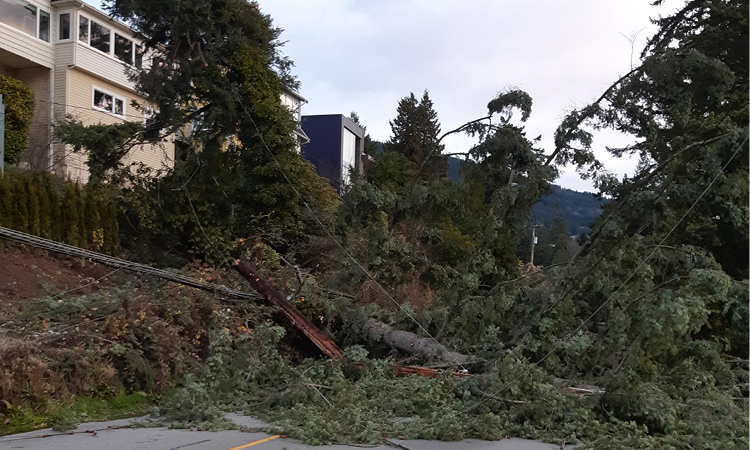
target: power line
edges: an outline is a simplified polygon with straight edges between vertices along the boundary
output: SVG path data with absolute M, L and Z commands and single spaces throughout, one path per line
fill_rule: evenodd
M 552 355 L 571 337 L 580 330 L 602 310 L 605 306 L 609 304 L 616 294 L 629 282 L 632 277 L 636 275 L 641 268 L 659 249 L 662 245 L 689 214 L 723 173 L 748 140 L 748 135 L 744 139 L 737 147 L 728 160 L 689 208 L 654 248 L 649 255 L 642 259 L 636 267 L 625 280 L 608 297 L 600 306 L 579 325 L 562 339 L 546 354 L 542 358 L 528 366 L 538 366 L 545 360 Z M 501 393 L 524 375 L 523 371 L 490 396 L 496 396 Z M 489 396 L 486 400 L 481 400 L 474 405 L 464 410 L 464 413 L 470 412 L 489 400 Z
M 611 246 L 595 263 L 590 265 L 583 275 L 572 286 L 566 293 L 565 286 L 563 292 L 558 299 L 549 306 L 546 310 L 541 312 L 539 316 L 519 337 L 515 342 L 520 342 L 525 336 L 529 334 L 536 325 L 548 314 L 563 302 L 568 296 L 572 296 L 578 294 L 583 286 L 584 280 L 590 275 L 600 262 L 604 260 L 612 253 L 616 250 L 617 246 Z M 725 132 L 725 134 L 688 145 L 672 155 L 665 161 L 654 168 L 650 175 L 653 176 L 658 170 L 662 170 L 678 156 L 690 149 L 694 148 L 701 149 L 707 144 L 720 139 L 730 134 Z M 592 240 L 619 211 L 619 207 L 608 214 L 604 218 L 590 234 Z M 653 200 L 657 200 L 663 195 L 674 180 L 670 178 Z M 624 202 L 623 206 L 628 206 L 629 196 L 638 191 L 637 187 L 625 193 L 625 197 L 618 200 Z M 711 131 L 712 132 L 716 131 L 723 122 L 729 116 L 726 112 Z M 636 234 L 640 234 L 649 224 L 644 224 Z M 646 183 L 642 184 L 644 190 L 646 187 Z
M 370 273 L 328 230 L 292 182 L 275 156 L 266 143 L 264 138 L 252 116 L 248 111 L 238 93 L 234 92 L 238 102 L 251 122 L 263 146 L 272 158 L 286 181 L 290 186 L 320 227 L 326 234 L 336 245 L 366 276 L 379 287 L 393 303 L 431 339 L 439 345 L 446 353 L 450 355 L 461 369 L 467 373 L 467 370 L 456 357 L 453 352 L 449 351 L 445 346 L 434 338 L 425 327 L 420 324 L 407 309 L 402 306 Z
M 133 262 L 46 239 L 0 226 L 0 237 L 9 240 L 68 255 L 87 259 L 115 268 L 148 274 L 184 285 L 220 294 L 230 298 L 255 301 L 263 301 L 264 297 L 254 291 L 244 292 L 226 287 L 226 286 L 209 283 L 169 271 L 152 267 L 147 265 Z

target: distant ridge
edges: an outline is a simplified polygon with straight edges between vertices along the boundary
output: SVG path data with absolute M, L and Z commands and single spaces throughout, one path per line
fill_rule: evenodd
M 602 212 L 601 206 L 607 201 L 597 198 L 594 194 L 586 192 L 580 192 L 551 184 L 552 194 L 542 197 L 532 210 L 532 218 L 534 222 L 551 228 L 557 210 L 565 218 L 571 235 L 577 235 L 590 232 L 590 225 Z
M 577 236 L 581 234 L 590 232 L 590 225 L 602 212 L 601 206 L 607 201 L 597 198 L 594 194 L 587 192 L 581 192 L 561 187 L 555 184 L 551 185 L 552 194 L 542 197 L 532 210 L 532 218 L 535 223 L 551 228 L 557 209 L 565 217 L 570 234 Z M 457 182 L 461 176 L 461 166 L 467 163 L 461 158 L 448 156 L 448 178 Z M 383 143 L 374 141 L 377 146 L 377 153 L 383 151 Z

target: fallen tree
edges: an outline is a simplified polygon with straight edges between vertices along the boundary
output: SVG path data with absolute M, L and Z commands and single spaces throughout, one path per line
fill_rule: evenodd
M 455 352 L 451 352 L 433 338 L 422 338 L 410 332 L 395 329 L 389 325 L 371 318 L 366 320 L 363 327 L 363 331 L 366 337 L 374 341 L 381 342 L 392 348 L 399 350 L 412 355 L 419 355 L 424 356 L 430 359 L 437 358 L 447 363 L 465 364 L 468 360 L 468 356 Z
M 327 356 L 335 359 L 342 356 L 342 352 L 336 343 L 328 337 L 308 319 L 290 302 L 276 290 L 271 282 L 262 278 L 257 271 L 257 267 L 254 262 L 236 261 L 235 268 L 268 303 L 282 311 L 285 316 L 291 321 L 292 325 L 301 331 Z M 462 354 L 449 351 L 433 338 L 421 338 L 410 332 L 395 329 L 388 325 L 373 319 L 368 319 L 365 323 L 363 330 L 367 338 L 384 343 L 390 347 L 412 355 L 419 355 L 432 359 L 437 358 L 446 363 L 462 365 L 468 362 L 468 357 Z M 438 376 L 439 371 L 429 368 L 401 366 L 393 366 L 399 375 L 417 374 L 430 377 Z

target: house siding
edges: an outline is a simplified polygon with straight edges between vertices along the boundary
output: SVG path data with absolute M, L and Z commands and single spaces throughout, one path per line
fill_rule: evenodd
M 145 104 L 144 97 L 80 70 L 74 69 L 69 69 L 69 100 L 68 113 L 85 125 L 100 124 L 112 124 L 121 123 L 125 120 L 134 121 L 143 121 L 142 113 L 132 106 L 133 100 L 139 104 Z M 159 169 L 172 166 L 174 158 L 174 145 L 171 135 L 157 143 L 140 145 L 133 149 L 123 160 L 126 165 L 132 163 L 142 163 L 150 168 Z M 113 115 L 93 108 L 93 91 L 94 87 L 125 99 L 125 119 Z M 68 151 L 67 162 L 67 176 L 84 181 L 88 179 L 88 171 L 85 165 L 86 158 L 84 154 L 72 154 Z
M 102 78 L 121 87 L 134 91 L 134 85 L 129 81 L 125 72 L 125 64 L 85 44 L 77 43 L 75 63 L 76 67 Z
M 43 67 L 16 70 L 15 77 L 29 86 L 34 94 L 34 111 L 30 125 L 29 148 L 23 155 L 22 160 L 23 164 L 34 169 L 45 170 L 49 167 L 49 156 L 51 136 L 50 129 L 52 89 L 51 82 L 51 70 Z
M 67 87 L 69 70 L 67 66 L 56 66 L 54 70 L 52 120 L 63 120 L 68 113 L 69 93 Z M 50 169 L 60 176 L 64 176 L 67 174 L 66 165 L 66 149 L 64 144 L 53 141 L 50 165 Z
M 50 68 L 54 65 L 54 53 L 52 45 L 14 29 L 4 24 L 0 23 L 0 49 L 4 50 L 24 58 L 35 64 Z
M 76 42 L 63 42 L 55 45 L 55 66 L 67 66 L 75 64 L 75 46 L 78 45 Z

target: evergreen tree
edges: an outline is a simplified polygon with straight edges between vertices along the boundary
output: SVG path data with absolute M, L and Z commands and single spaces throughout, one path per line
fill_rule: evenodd
M 92 250 L 100 251 L 103 245 L 103 232 L 101 224 L 99 200 L 97 190 L 95 186 L 89 186 L 84 191 L 84 201 L 85 221 L 87 233 L 87 240 Z
M 77 210 L 78 222 L 78 230 L 79 234 L 78 239 L 78 246 L 82 248 L 88 248 L 88 236 L 86 215 L 85 198 L 80 184 L 75 182 L 75 206 Z
M 79 246 L 80 232 L 80 225 L 78 193 L 75 183 L 69 179 L 64 183 L 64 195 L 62 201 L 61 212 L 61 229 L 62 241 L 67 244 L 74 246 Z
M 102 237 L 102 251 L 107 254 L 114 255 L 117 253 L 119 246 L 119 232 L 117 218 L 117 214 L 114 202 L 111 195 L 108 195 L 106 192 L 101 194 L 98 200 L 97 205 L 99 209 L 99 216 L 101 221 Z
M 64 241 L 63 240 L 62 224 L 63 220 L 61 208 L 61 202 L 58 190 L 58 183 L 53 175 L 49 175 L 47 178 L 47 195 L 49 199 L 50 211 L 50 239 L 60 242 Z
M 407 157 L 411 161 L 414 173 L 414 178 L 422 182 L 430 182 L 447 177 L 448 166 L 447 159 L 442 153 L 444 146 L 439 142 L 440 136 L 440 124 L 427 90 L 426 89 L 421 99 L 417 100 L 413 93 L 399 101 L 396 117 L 390 122 L 392 132 L 392 136 L 386 145 L 386 150 L 399 153 Z
M 41 174 L 34 178 L 37 190 L 37 195 L 39 200 L 40 212 L 40 236 L 46 239 L 52 239 L 52 213 L 48 188 L 48 177 L 51 175 Z
M 28 196 L 26 192 L 26 187 L 24 181 L 23 175 L 20 174 L 13 178 L 11 183 L 13 195 L 13 221 L 12 219 L 13 229 L 26 233 L 29 233 L 29 219 Z
M 36 236 L 40 236 L 41 232 L 40 204 L 37 187 L 37 178 L 34 174 L 26 173 L 22 178 L 24 186 L 24 201 L 27 202 L 29 215 L 29 233 Z
M 598 102 L 571 113 L 563 122 L 556 134 L 557 149 L 551 157 L 561 164 L 575 161 L 583 172 L 596 175 L 603 191 L 616 199 L 607 209 L 618 211 L 617 217 L 629 224 L 627 232 L 666 233 L 687 213 L 684 223 L 671 233 L 667 245 L 691 244 L 709 250 L 727 272 L 738 278 L 748 278 L 748 222 L 748 145 L 746 140 L 748 121 L 748 2 L 741 0 L 688 1 L 676 14 L 658 19 L 659 30 L 649 42 L 642 55 L 642 63 L 608 89 Z M 611 128 L 632 136 L 636 142 L 628 147 L 610 150 L 616 156 L 634 153 L 642 162 L 635 177 L 619 182 L 600 170 L 591 150 L 591 134 L 582 127 L 584 123 Z M 710 186 L 703 198 L 691 209 L 691 204 Z M 588 241 L 587 248 L 599 239 L 595 232 Z M 710 185 L 721 169 L 721 175 Z
M 278 101 L 282 90 L 294 90 L 299 85 L 289 71 L 292 63 L 280 53 L 279 29 L 274 27 L 269 16 L 261 12 L 257 3 L 243 0 L 210 0 L 202 2 L 153 2 L 146 0 L 112 0 L 107 3 L 110 11 L 147 36 L 145 46 L 154 53 L 157 64 L 132 74 L 136 87 L 157 109 L 156 121 L 161 126 L 174 131 L 192 122 L 196 146 L 190 144 L 172 171 L 158 180 L 136 181 L 128 178 L 126 192 L 118 208 L 128 224 L 121 229 L 132 237 L 128 241 L 139 246 L 144 254 L 154 252 L 223 260 L 228 243 L 240 236 L 261 236 L 280 245 L 286 245 L 291 240 L 305 239 L 305 230 L 317 230 L 317 221 L 309 219 L 306 205 L 310 205 L 325 222 L 329 222 L 337 203 L 335 192 L 297 151 L 293 133 L 297 125 L 291 113 Z
M 12 188 L 10 176 L 6 173 L 6 175 L 0 178 L 0 226 L 11 228 L 13 227 L 13 215 L 14 211 L 13 202 L 13 188 Z
M 567 222 L 564 216 L 558 210 L 553 221 L 553 225 L 550 231 L 550 244 L 554 251 L 549 264 L 564 264 L 569 262 L 572 256 L 571 249 L 571 240 Z

